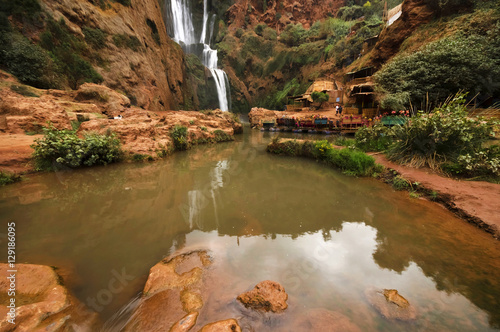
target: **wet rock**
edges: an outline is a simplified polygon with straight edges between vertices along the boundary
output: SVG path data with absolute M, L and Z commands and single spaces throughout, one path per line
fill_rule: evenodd
M 293 329 L 299 331 L 326 331 L 337 332 L 335 331 L 344 332 L 361 332 L 361 329 L 347 317 L 340 313 L 320 308 L 309 310 L 299 316 L 293 323 Z M 287 326 L 284 330 L 290 330 Z
M 208 267 L 213 263 L 207 251 L 197 250 L 166 258 L 152 268 L 143 291 L 143 298 L 123 331 L 187 331 L 196 324 L 197 313 L 203 306 L 204 280 Z
M 370 304 L 384 317 L 391 320 L 400 320 L 407 321 L 416 319 L 417 315 L 416 309 L 402 296 L 398 292 L 397 290 L 391 289 L 378 290 L 373 288 L 367 290 L 365 294 Z
M 199 314 L 198 312 L 194 312 L 185 316 L 179 321 L 173 325 L 169 331 L 170 332 L 185 332 L 190 330 L 196 323 L 197 318 Z
M 283 286 L 276 282 L 267 280 L 259 283 L 250 291 L 239 295 L 237 298 L 245 307 L 267 312 L 271 311 L 276 313 L 284 311 L 288 306 L 286 302 L 288 296 Z
M 241 332 L 241 329 L 238 323 L 235 319 L 230 319 L 226 320 L 220 321 L 205 325 L 199 332 Z
M 0 331 L 74 331 L 90 331 L 95 330 L 97 319 L 97 314 L 91 312 L 73 296 L 68 291 L 60 282 L 60 278 L 51 267 L 39 265 L 23 264 L 16 264 L 15 282 L 16 296 L 15 327 L 8 321 L 10 309 L 5 301 L 0 306 Z M 10 287 L 10 276 L 8 264 L 0 264 L 0 292 L 6 296 Z M 5 299 L 10 302 L 10 297 Z

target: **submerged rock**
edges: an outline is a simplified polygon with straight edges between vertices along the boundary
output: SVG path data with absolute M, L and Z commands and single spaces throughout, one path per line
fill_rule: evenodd
M 235 319 L 230 319 L 226 320 L 220 321 L 205 325 L 199 332 L 241 332 L 241 329 L 238 323 Z
M 13 280 L 7 277 L 13 278 L 8 264 L 0 264 L 0 292 L 7 296 L 10 288 L 15 288 L 15 297 L 6 298 L 0 306 L 0 331 L 83 331 L 95 331 L 97 320 L 97 314 L 91 312 L 73 296 L 68 291 L 61 283 L 60 278 L 52 268 L 48 266 L 25 264 L 16 264 L 15 272 Z M 7 314 L 13 311 L 9 307 L 11 299 L 15 299 L 15 321 L 8 322 L 13 317 Z M 11 287 L 11 281 L 16 285 Z
M 324 309 L 319 308 L 309 310 L 302 314 L 293 322 L 294 330 L 301 331 L 329 331 L 333 332 L 337 331 L 342 332 L 361 332 L 361 329 L 347 317 L 340 313 Z
M 275 313 L 284 311 L 288 306 L 286 302 L 288 295 L 282 285 L 273 281 L 266 280 L 256 285 L 253 290 L 239 295 L 237 298 L 245 307 L 268 312 L 270 311 Z
M 385 318 L 393 320 L 404 320 L 404 321 L 416 319 L 417 315 L 416 309 L 402 296 L 398 292 L 397 290 L 391 289 L 378 290 L 373 288 L 367 290 L 365 294 L 370 304 Z
M 173 325 L 169 331 L 170 332 L 185 332 L 190 330 L 196 323 L 197 318 L 199 314 L 198 312 L 194 312 L 185 316 L 179 321 Z

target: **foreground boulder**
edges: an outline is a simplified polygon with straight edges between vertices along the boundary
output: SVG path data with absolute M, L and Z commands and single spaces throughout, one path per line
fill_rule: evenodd
M 39 265 L 23 264 L 16 264 L 15 283 L 15 325 L 7 320 L 13 317 L 7 314 L 12 310 L 5 304 L 10 303 L 10 297 L 0 305 L 0 331 L 86 331 L 94 331 L 97 323 L 97 314 L 91 313 L 74 297 L 70 295 L 68 291 L 60 282 L 60 278 L 51 267 Z M 8 264 L 0 264 L 0 292 L 6 296 L 11 285 L 11 280 L 6 278 L 11 276 Z
M 256 285 L 253 290 L 239 295 L 237 298 L 245 307 L 261 311 L 269 312 L 270 311 L 276 313 L 284 311 L 288 306 L 286 302 L 288 298 L 288 295 L 282 285 L 273 281 L 266 280 Z
M 416 309 L 402 296 L 398 292 L 397 290 L 391 289 L 378 290 L 376 289 L 368 289 L 365 294 L 370 304 L 384 317 L 391 320 L 400 320 L 407 321 L 416 319 L 417 315 Z
M 152 268 L 143 291 L 143 296 L 140 303 L 123 331 L 189 331 L 196 323 L 197 313 L 203 306 L 204 279 L 208 268 L 212 263 L 211 258 L 207 251 L 197 250 L 164 259 Z

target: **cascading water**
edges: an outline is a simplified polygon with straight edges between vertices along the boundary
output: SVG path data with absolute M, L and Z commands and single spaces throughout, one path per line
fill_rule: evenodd
M 217 51 L 210 47 L 215 19 L 213 14 L 209 20 L 207 0 L 204 0 L 204 5 L 203 19 L 201 28 L 202 30 L 199 38 L 196 37 L 196 31 L 192 18 L 192 12 L 189 4 L 189 0 L 166 0 L 167 8 L 171 8 L 167 13 L 167 18 L 166 22 L 169 27 L 169 33 L 174 40 L 180 44 L 187 53 L 192 53 L 200 56 L 203 65 L 209 69 L 214 79 L 218 95 L 219 107 L 222 111 L 229 111 L 229 105 L 228 96 L 229 94 L 229 82 L 226 73 L 217 67 L 218 62 Z M 203 45 L 203 49 L 201 53 L 197 51 L 199 45 Z

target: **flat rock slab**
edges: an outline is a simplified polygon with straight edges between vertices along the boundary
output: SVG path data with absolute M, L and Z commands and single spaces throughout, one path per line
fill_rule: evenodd
M 6 297 L 6 301 L 0 305 L 0 331 L 64 331 L 75 330 L 85 332 L 94 330 L 97 322 L 97 315 L 87 310 L 85 306 L 69 293 L 67 289 L 61 285 L 60 280 L 54 269 L 48 266 L 27 264 L 16 264 L 15 283 L 15 303 L 16 307 L 15 314 L 15 326 L 7 320 L 12 317 L 7 315 L 11 310 L 7 307 L 8 293 L 12 279 L 6 279 L 11 276 L 9 264 L 0 264 L 0 292 Z
M 269 312 L 270 311 L 276 313 L 284 311 L 288 307 L 287 303 L 288 295 L 282 285 L 277 282 L 267 280 L 261 282 L 255 286 L 253 290 L 239 295 L 237 298 L 245 307 L 261 311 Z

